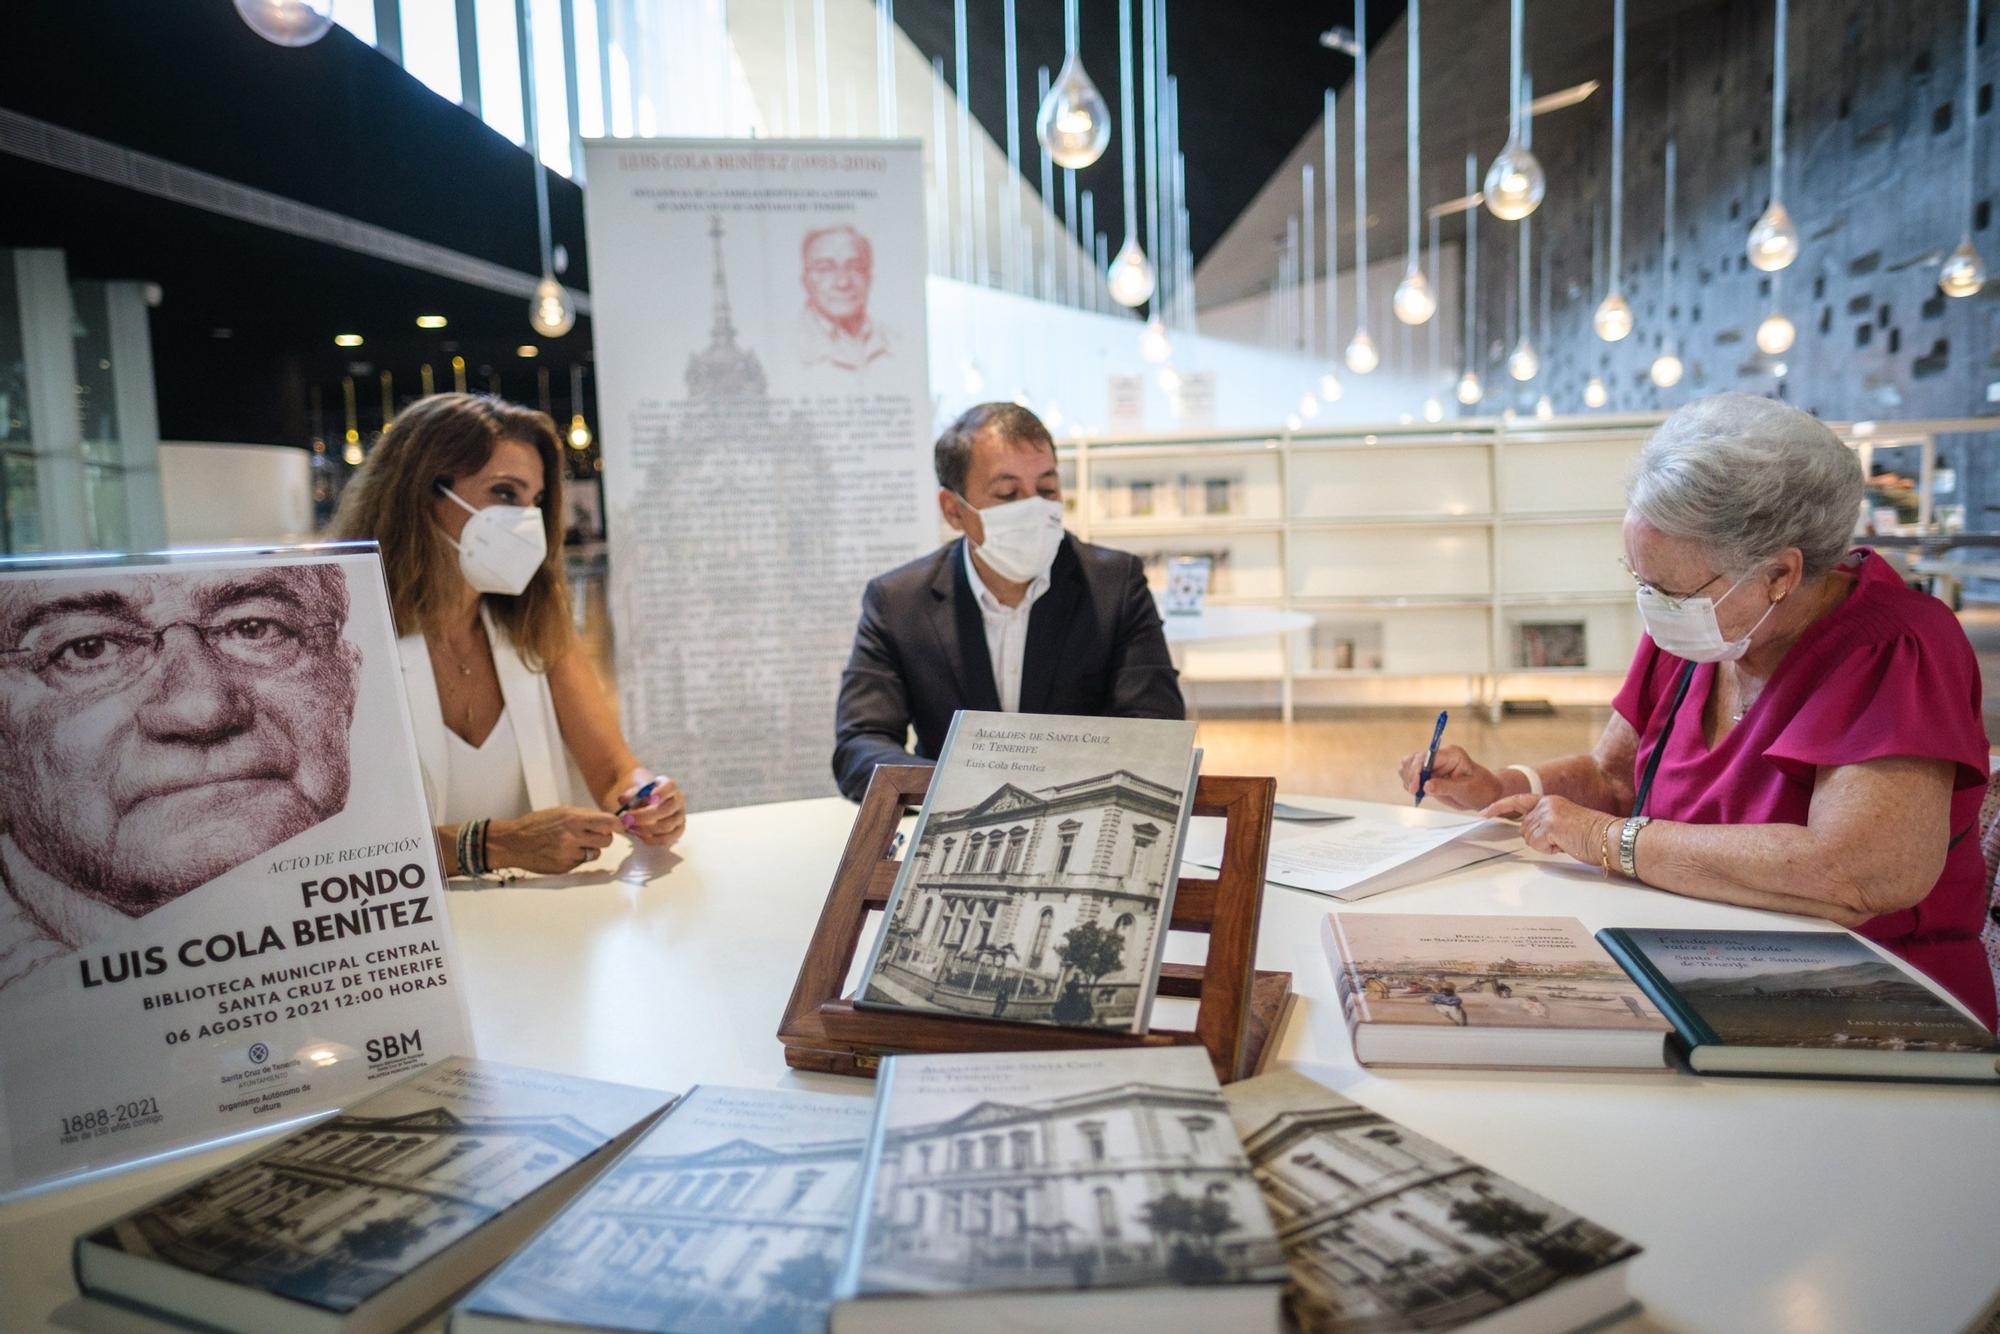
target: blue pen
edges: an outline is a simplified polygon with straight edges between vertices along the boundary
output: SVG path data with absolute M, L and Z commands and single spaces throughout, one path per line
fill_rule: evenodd
M 1448 717 L 1448 711 L 1442 709 L 1438 715 L 1426 759 L 1422 768 L 1418 787 L 1415 796 L 1415 805 L 1421 806 L 1425 793 L 1425 789 L 1432 776 L 1437 752 Z
M 639 789 L 629 800 L 622 802 L 614 814 L 621 816 L 633 810 L 643 807 L 663 780 L 656 778 Z

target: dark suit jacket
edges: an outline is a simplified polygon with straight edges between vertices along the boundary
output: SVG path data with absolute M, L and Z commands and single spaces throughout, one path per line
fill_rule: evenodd
M 859 801 L 877 764 L 935 761 L 957 709 L 998 711 L 1001 706 L 982 619 L 966 567 L 962 538 L 870 582 L 865 591 L 855 641 L 839 690 L 833 770 L 843 794 Z M 1184 706 L 1159 616 L 1137 557 L 1065 537 L 1050 573 L 1050 585 L 1030 611 L 1023 664 L 1020 712 L 1182 719 Z M 917 756 L 904 749 L 909 726 L 916 727 Z

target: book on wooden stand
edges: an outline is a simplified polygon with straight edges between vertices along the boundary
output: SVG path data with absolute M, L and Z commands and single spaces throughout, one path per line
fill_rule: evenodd
M 1208 957 L 1202 965 L 1161 964 L 1157 994 L 1199 1001 L 1192 1029 L 1153 1028 L 1142 1034 L 857 1007 L 841 994 L 872 912 L 885 909 L 902 868 L 894 856 L 897 827 L 907 809 L 922 802 L 933 776 L 929 766 L 878 766 L 864 797 L 777 1033 L 793 1068 L 847 1075 L 873 1076 L 882 1055 L 895 1053 L 1051 1050 L 1125 1046 L 1205 1046 L 1218 1079 L 1225 1083 L 1257 1073 L 1271 1054 L 1292 1000 L 1290 972 L 1253 969 L 1275 790 L 1274 779 L 1202 776 L 1195 787 L 1192 815 L 1221 817 L 1226 823 L 1224 862 L 1215 880 L 1181 878 L 1172 897 L 1169 928 L 1208 936 Z

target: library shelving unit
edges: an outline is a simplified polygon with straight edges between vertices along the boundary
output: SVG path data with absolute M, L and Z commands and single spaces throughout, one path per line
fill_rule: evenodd
M 1267 704 L 1273 695 L 1310 705 L 1477 705 L 1496 717 L 1508 699 L 1603 706 L 1615 692 L 1641 634 L 1631 581 L 1620 565 L 1625 476 L 1658 415 L 1597 416 L 1545 420 L 1477 418 L 1439 424 L 1077 438 L 1060 446 L 1071 527 L 1080 537 L 1140 554 L 1156 587 L 1171 556 L 1208 556 L 1213 562 L 1210 602 L 1283 608 L 1313 615 L 1312 627 L 1279 643 L 1191 647 L 1185 675 L 1209 704 Z M 1934 455 L 1927 423 L 1834 424 L 1866 456 L 1870 437 L 1924 445 L 1919 462 L 1927 500 Z

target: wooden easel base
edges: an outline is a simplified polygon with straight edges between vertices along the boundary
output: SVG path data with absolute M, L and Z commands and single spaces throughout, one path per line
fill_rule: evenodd
M 799 1070 L 872 1078 L 883 1055 L 894 1054 L 1192 1045 L 1206 1046 L 1220 1083 L 1260 1073 L 1274 1056 L 1293 1000 L 1290 972 L 1252 969 L 1276 783 L 1271 778 L 1200 778 L 1193 813 L 1226 819 L 1223 865 L 1215 880 L 1180 880 L 1169 928 L 1209 935 L 1209 961 L 1203 965 L 1163 964 L 1156 994 L 1199 1001 L 1194 1029 L 1155 1029 L 1143 1035 L 857 1007 L 840 994 L 860 943 L 867 912 L 885 908 L 900 868 L 892 858 L 894 834 L 905 809 L 921 801 L 932 772 L 921 766 L 881 766 L 870 782 L 778 1033 L 788 1065 Z

